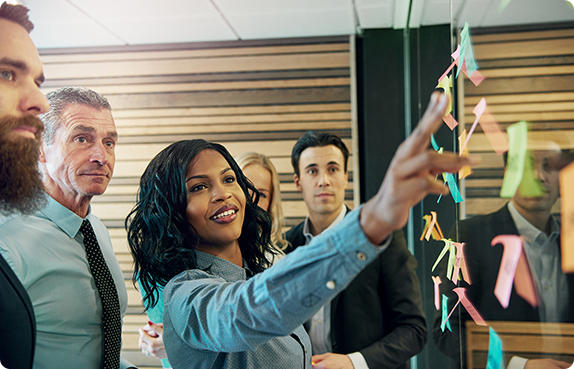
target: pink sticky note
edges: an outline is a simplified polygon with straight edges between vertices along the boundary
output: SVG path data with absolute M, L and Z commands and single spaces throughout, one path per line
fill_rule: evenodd
M 474 115 L 475 114 L 476 118 L 469 132 L 466 140 L 461 150 L 465 151 L 464 150 L 466 147 L 483 113 L 486 108 L 486 101 L 483 97 L 473 110 Z
M 486 107 L 479 122 L 494 151 L 499 155 L 503 154 L 504 152 L 508 151 L 509 146 L 507 138 L 494 118 L 489 112 Z
M 498 235 L 491 241 L 491 246 L 494 246 L 499 243 L 504 245 L 503 254 L 495 287 L 494 294 L 504 308 L 508 307 L 511 292 L 518 261 L 522 252 L 522 243 L 518 235 Z
M 447 76 L 450 71 L 451 71 L 455 64 L 458 65 L 458 61 L 460 50 L 460 43 L 457 48 L 453 54 L 451 55 L 454 60 L 451 64 L 443 74 L 438 80 L 438 84 L 437 85 L 435 88 L 439 87 L 439 84 L 440 86 L 442 80 Z
M 447 116 L 443 117 L 443 120 L 451 130 L 455 130 L 453 129 L 459 124 L 456 120 L 452 115 L 453 114 L 448 114 Z
M 431 276 L 432 279 L 434 284 L 434 298 L 435 306 L 437 310 L 440 310 L 440 299 L 439 286 L 442 282 L 440 276 Z
M 452 243 L 456 248 L 456 257 L 455 268 L 453 273 L 452 278 L 453 283 L 457 284 L 459 269 L 463 276 L 463 279 L 469 284 L 471 284 L 470 275 L 469 276 L 464 251 L 464 243 Z
M 521 297 L 534 307 L 538 306 L 539 302 L 529 265 L 526 257 L 524 252 L 522 252 L 518 261 L 515 274 L 514 282 L 514 286 L 517 293 Z
M 452 310 L 447 319 L 451 316 L 458 304 L 458 303 L 462 303 L 465 308 L 477 325 L 487 326 L 487 324 L 482 317 L 474 307 L 468 299 L 465 294 L 466 289 L 462 287 L 457 287 L 452 290 L 458 295 L 459 299 Z
M 432 218 L 429 226 L 425 235 L 425 238 L 428 242 L 430 239 L 431 235 L 434 230 L 437 219 L 436 212 L 432 211 L 431 211 Z
M 462 70 L 463 72 L 475 86 L 477 86 L 486 78 L 477 70 L 475 70 L 469 77 L 466 67 L 466 63 L 463 63 Z

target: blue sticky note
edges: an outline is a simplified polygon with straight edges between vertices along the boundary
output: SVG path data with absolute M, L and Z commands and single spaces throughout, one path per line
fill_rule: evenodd
M 501 369 L 503 364 L 502 359 L 502 343 L 499 337 L 493 329 L 489 326 L 489 344 L 488 357 L 486 369 Z
M 441 325 L 441 329 L 444 333 L 445 327 L 449 329 L 452 333 L 452 331 L 450 323 L 447 318 L 449 314 L 448 309 L 448 298 L 446 295 L 442 294 L 442 314 Z

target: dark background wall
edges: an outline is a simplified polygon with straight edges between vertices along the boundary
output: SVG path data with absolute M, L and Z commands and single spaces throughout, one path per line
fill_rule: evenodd
M 379 30 L 367 30 L 357 41 L 358 113 L 359 131 L 359 150 L 361 161 L 361 200 L 364 201 L 373 196 L 378 189 L 394 154 L 399 145 L 405 138 L 405 67 L 409 75 L 410 79 L 409 94 L 413 129 L 425 110 L 429 98 L 435 87 L 439 78 L 451 62 L 450 27 L 445 25 L 412 29 L 408 35 L 402 30 L 383 29 Z M 425 311 L 429 332 L 429 339 L 426 347 L 416 360 L 418 368 L 448 367 L 448 359 L 438 351 L 432 342 L 432 327 L 434 311 L 434 289 L 430 276 L 431 268 L 442 247 L 442 243 L 434 241 L 422 242 L 418 239 L 422 231 L 422 216 L 435 210 L 439 216 L 439 221 L 445 233 L 454 224 L 456 217 L 454 202 L 450 196 L 443 197 L 437 205 L 437 196 L 429 196 L 418 206 L 413 209 L 414 243 L 414 254 L 418 262 L 418 274 L 421 284 Z M 452 150 L 454 134 L 445 124 L 435 135 L 437 142 L 447 150 Z M 410 61 L 405 64 L 405 38 L 409 47 Z

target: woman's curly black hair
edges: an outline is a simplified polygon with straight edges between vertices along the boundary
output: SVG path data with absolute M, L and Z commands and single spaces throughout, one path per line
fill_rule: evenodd
M 136 203 L 125 222 L 129 247 L 135 263 L 133 278 L 134 286 L 139 281 L 145 293 L 143 301 L 146 310 L 156 305 L 160 291 L 174 276 L 186 270 L 196 268 L 195 250 L 199 243 L 198 235 L 186 218 L 187 199 L 186 176 L 189 164 L 201 151 L 208 149 L 217 151 L 223 156 L 235 173 L 237 180 L 246 197 L 245 216 L 239 243 L 243 258 L 252 272 L 258 273 L 271 266 L 264 254 L 276 252 L 270 242 L 271 220 L 268 214 L 256 205 L 259 199 L 259 194 L 254 186 L 245 176 L 225 147 L 219 144 L 199 139 L 180 141 L 170 145 L 159 153 L 149 164 L 141 178 Z

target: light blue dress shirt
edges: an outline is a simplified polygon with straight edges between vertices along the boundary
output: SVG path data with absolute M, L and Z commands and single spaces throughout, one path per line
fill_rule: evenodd
M 371 244 L 365 236 L 359 224 L 359 208 L 347 215 L 340 225 L 314 238 L 309 246 L 300 247 L 280 260 L 271 268 L 247 280 L 245 269 L 212 255 L 197 252 L 199 268 L 182 272 L 171 280 L 164 289 L 164 342 L 170 362 L 174 368 L 265 368 L 284 369 L 311 368 L 311 353 L 309 339 L 301 324 L 306 321 L 328 301 L 343 290 L 360 271 L 388 246 L 388 241 L 381 247 Z M 293 332 L 301 342 L 290 336 Z
M 0 217 L 0 252 L 13 269 L 29 294 L 34 309 L 37 325 L 37 338 L 34 365 L 34 369 L 73 368 L 99 369 L 103 361 L 102 328 L 102 311 L 101 300 L 87 262 L 83 242 L 83 237 L 79 230 L 83 219 L 49 197 L 47 207 L 29 217 L 15 216 Z M 91 223 L 115 283 L 118 292 L 122 317 L 125 313 L 127 306 L 127 293 L 123 275 L 114 253 L 108 231 L 99 219 L 91 213 L 91 208 L 86 218 Z M 121 368 L 133 366 L 122 359 Z

